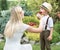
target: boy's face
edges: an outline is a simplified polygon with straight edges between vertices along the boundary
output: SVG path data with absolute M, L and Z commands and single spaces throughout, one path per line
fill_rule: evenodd
M 40 8 L 40 12 L 43 12 L 40 14 L 45 15 L 47 11 L 42 7 Z

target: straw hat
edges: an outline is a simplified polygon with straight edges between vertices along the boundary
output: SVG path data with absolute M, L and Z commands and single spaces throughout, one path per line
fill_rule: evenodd
M 45 8 L 48 12 L 51 12 L 52 10 L 52 5 L 50 3 L 44 2 L 41 6 Z

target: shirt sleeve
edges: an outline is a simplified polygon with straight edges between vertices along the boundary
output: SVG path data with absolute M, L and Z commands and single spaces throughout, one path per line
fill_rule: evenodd
M 50 17 L 48 23 L 49 23 L 49 27 L 53 27 L 53 21 L 52 17 Z
M 25 24 L 24 23 L 23 29 L 24 31 L 28 29 L 29 25 Z
M 39 27 L 40 26 L 43 26 L 43 18 L 41 18 L 40 23 Z

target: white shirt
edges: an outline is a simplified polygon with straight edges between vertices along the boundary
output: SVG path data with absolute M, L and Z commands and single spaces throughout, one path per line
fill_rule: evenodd
M 10 38 L 6 37 L 6 41 L 4 46 L 4 50 L 32 50 L 32 48 L 31 44 L 22 44 L 24 45 L 20 44 L 21 38 L 25 30 L 28 29 L 29 25 L 23 24 L 22 23 L 21 28 L 20 26 L 18 30 L 16 30 L 16 32 L 12 35 L 14 36 Z
M 43 26 L 43 30 L 45 30 L 46 22 L 48 17 L 49 17 L 47 26 L 47 30 L 50 30 L 51 27 L 53 27 L 53 20 L 51 16 L 50 18 L 48 14 L 47 16 L 43 16 L 40 21 L 40 25 Z

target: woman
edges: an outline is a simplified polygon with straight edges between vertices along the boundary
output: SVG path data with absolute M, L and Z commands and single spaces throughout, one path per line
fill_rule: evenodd
M 21 38 L 23 34 L 25 31 L 36 32 L 41 32 L 42 30 L 42 26 L 39 26 L 39 28 L 34 28 L 28 25 L 23 23 L 22 20 L 24 17 L 24 12 L 21 7 L 17 6 L 11 9 L 11 15 L 9 21 L 7 23 L 5 28 L 4 33 L 6 40 L 4 48 L 4 50 L 32 50 L 32 46 L 30 44 L 26 44 L 24 45 L 20 44 Z

